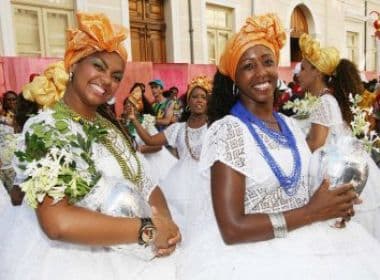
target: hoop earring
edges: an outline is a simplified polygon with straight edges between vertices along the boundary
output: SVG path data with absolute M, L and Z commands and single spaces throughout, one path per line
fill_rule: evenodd
M 235 83 L 233 83 L 233 85 L 232 92 L 233 96 L 237 96 L 239 94 L 239 90 Z
M 71 70 L 69 73 L 69 81 L 72 82 L 73 78 L 73 73 Z

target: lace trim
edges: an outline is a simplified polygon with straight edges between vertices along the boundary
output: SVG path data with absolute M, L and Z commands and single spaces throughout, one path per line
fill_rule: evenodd
M 280 187 L 278 182 L 261 157 L 257 148 L 247 129 L 243 129 L 243 125 L 236 117 L 228 116 L 223 119 L 213 124 L 207 133 L 200 163 L 201 169 L 206 170 L 216 161 L 220 161 L 246 176 L 245 212 L 250 213 L 269 213 L 275 211 L 283 211 L 303 206 L 308 202 L 309 198 L 308 180 L 306 175 L 308 162 L 304 162 L 304 158 L 301 155 L 302 164 L 307 167 L 303 169 L 296 195 L 291 197 L 285 194 Z M 276 151 L 277 157 L 291 155 L 287 151 L 272 139 L 261 134 L 266 145 L 272 150 Z M 304 141 L 302 133 L 294 130 L 296 139 Z M 307 152 L 305 148 L 301 144 L 299 152 Z M 295 123 L 287 122 L 294 129 Z M 302 143 L 297 141 L 297 145 Z
M 326 94 L 320 97 L 320 101 L 316 106 L 312 112 L 310 118 L 311 123 L 319 124 L 328 127 L 338 124 L 342 123 L 342 119 L 341 112 L 338 105 L 336 100 L 332 95 Z

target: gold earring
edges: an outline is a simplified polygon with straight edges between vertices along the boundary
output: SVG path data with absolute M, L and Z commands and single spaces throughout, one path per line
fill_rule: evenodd
M 73 73 L 71 70 L 69 73 L 69 81 L 71 82 L 73 79 Z

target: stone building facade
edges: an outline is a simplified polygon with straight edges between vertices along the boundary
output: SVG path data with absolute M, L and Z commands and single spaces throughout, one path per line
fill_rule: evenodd
M 281 54 L 280 66 L 291 66 L 293 62 L 299 61 L 298 38 L 301 33 L 306 32 L 320 40 L 322 45 L 332 45 L 339 49 L 342 56 L 350 59 L 356 63 L 361 71 L 380 71 L 376 38 L 375 40 L 373 22 L 376 17 L 375 12 L 380 11 L 380 0 L 178 0 L 0 0 L 0 56 L 63 56 L 65 37 L 64 29 L 75 25 L 75 11 L 104 12 L 116 23 L 122 24 L 128 28 L 130 33 L 126 44 L 132 61 L 152 61 L 158 63 L 194 63 L 198 64 L 217 63 L 221 52 L 228 37 L 239 28 L 247 16 L 269 12 L 277 13 L 284 24 L 288 37 L 287 43 Z

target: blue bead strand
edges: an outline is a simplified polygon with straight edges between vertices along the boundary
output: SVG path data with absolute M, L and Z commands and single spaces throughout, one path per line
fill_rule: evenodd
M 268 128 L 263 121 L 254 116 L 251 112 L 246 109 L 242 103 L 238 101 L 231 110 L 230 113 L 238 118 L 246 125 L 259 147 L 267 163 L 278 180 L 280 185 L 288 196 L 293 196 L 296 192 L 298 188 L 301 172 L 301 159 L 294 135 L 293 134 L 284 120 L 278 113 L 274 112 L 273 114 L 279 125 L 282 134 Z M 277 163 L 267 148 L 265 144 L 252 125 L 253 122 L 261 131 L 279 144 L 288 147 L 291 151 L 293 159 L 293 164 L 292 171 L 288 177 Z

